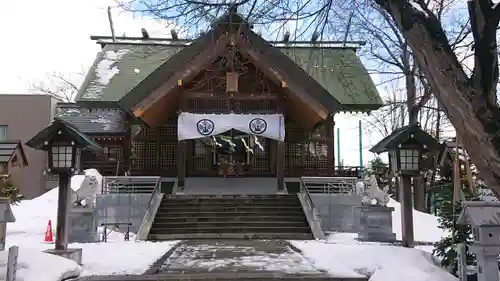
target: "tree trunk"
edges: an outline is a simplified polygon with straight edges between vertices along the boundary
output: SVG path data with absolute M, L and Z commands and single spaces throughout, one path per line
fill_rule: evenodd
M 374 0 L 390 14 L 407 40 L 413 50 L 414 56 L 423 72 L 441 106 L 459 134 L 473 162 L 479 170 L 481 177 L 498 198 L 500 194 L 500 126 L 498 122 L 500 118 L 500 109 L 491 100 L 491 92 L 484 92 L 485 89 L 492 89 L 487 84 L 497 82 L 498 77 L 494 78 L 494 73 L 498 74 L 498 66 L 492 68 L 493 76 L 493 81 L 483 81 L 483 72 L 487 71 L 487 67 L 481 67 L 482 71 L 475 71 L 474 80 L 482 82 L 480 87 L 468 78 L 449 44 L 440 22 L 428 9 L 421 7 L 414 7 L 415 2 L 396 0 Z M 491 35 L 482 33 L 481 37 L 485 40 L 491 40 Z M 489 49 L 497 58 L 496 41 L 493 49 Z M 492 63 L 491 59 L 489 62 L 481 61 L 481 64 Z M 494 31 L 499 24 L 496 20 Z M 475 36 L 475 41 L 482 40 Z M 481 46 L 488 45 L 482 41 Z

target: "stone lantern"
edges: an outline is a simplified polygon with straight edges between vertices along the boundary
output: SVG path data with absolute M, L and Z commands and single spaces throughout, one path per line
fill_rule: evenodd
M 370 152 L 378 154 L 388 152 L 392 171 L 398 178 L 399 188 L 401 196 L 402 214 L 402 226 L 403 246 L 408 247 L 413 247 L 414 241 L 413 224 L 412 191 L 412 178 L 421 175 L 422 169 L 422 154 L 432 151 L 437 151 L 441 148 L 438 141 L 420 128 L 419 124 L 415 124 L 402 127 L 395 130 L 370 149 Z
M 463 209 L 457 220 L 457 224 L 462 225 L 469 225 L 472 229 L 474 243 L 469 246 L 471 251 L 475 254 L 477 263 L 476 269 L 478 281 L 499 281 L 498 262 L 498 256 L 500 253 L 500 202 L 468 201 L 470 202 L 463 202 Z M 459 264 L 464 264 L 464 262 L 459 261 Z
M 95 142 L 72 125 L 68 123 L 56 118 L 52 123 L 27 142 L 26 145 L 38 150 L 43 150 L 48 152 L 48 172 L 58 175 L 59 181 L 57 219 L 55 249 L 51 253 L 69 258 L 81 263 L 81 249 L 68 249 L 68 216 L 70 188 L 69 185 L 70 176 L 80 169 L 80 156 L 83 149 L 95 151 L 102 151 L 102 148 Z

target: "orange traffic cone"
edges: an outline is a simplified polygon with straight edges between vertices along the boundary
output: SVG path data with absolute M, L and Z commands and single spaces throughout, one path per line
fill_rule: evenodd
M 48 222 L 48 223 L 45 234 L 44 242 L 47 243 L 52 243 L 54 242 L 53 239 L 52 224 L 50 219 Z

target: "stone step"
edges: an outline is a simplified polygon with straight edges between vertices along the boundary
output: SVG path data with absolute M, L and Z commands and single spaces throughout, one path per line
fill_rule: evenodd
M 350 278 L 328 277 L 313 276 L 307 277 L 304 276 L 300 277 L 261 277 L 228 277 L 230 276 L 221 277 L 211 276 L 213 277 L 192 276 L 189 274 L 169 275 L 159 276 L 161 275 L 141 276 L 132 276 L 132 275 L 120 277 L 121 276 L 109 276 L 114 278 L 108 278 L 108 276 L 95 276 L 77 279 L 76 281 L 137 281 L 173 281 L 171 280 L 180 281 L 196 281 L 200 280 L 207 281 L 232 281 L 236 280 L 243 281 L 296 281 L 300 280 L 317 281 L 368 281 L 368 278 Z
M 264 271 L 262 272 L 218 272 L 214 273 L 210 272 L 196 273 L 168 273 L 166 274 L 162 273 L 155 275 L 165 279 L 159 279 L 162 280 L 178 280 L 182 281 L 195 280 L 204 280 L 213 281 L 224 280 L 261 281 L 283 280 L 296 281 L 300 280 L 317 281 L 368 281 L 368 278 L 351 278 L 331 277 L 326 274 L 319 273 L 317 274 L 290 274 L 278 272 L 268 272 Z
M 162 206 L 203 206 L 207 205 L 230 206 L 297 206 L 301 203 L 297 200 L 278 201 L 274 200 L 268 200 L 270 201 L 262 200 L 255 201 L 247 200 L 222 200 L 196 201 L 192 200 L 184 201 L 176 201 L 166 200 L 162 202 Z
M 245 212 L 251 212 L 249 211 L 258 212 L 276 212 L 278 213 L 284 211 L 302 211 L 302 206 L 279 206 L 281 205 L 276 206 L 248 205 L 235 206 L 213 205 L 203 205 L 181 206 L 165 206 L 163 203 L 159 208 L 158 212 L 168 211 L 171 212 L 198 212 L 215 211 L 238 212 L 236 211 Z
M 185 216 L 178 216 L 179 213 L 176 213 L 175 216 L 170 215 L 158 216 L 155 219 L 155 223 L 168 222 L 211 222 L 224 220 L 227 221 L 252 221 L 275 222 L 273 221 L 289 222 L 306 220 L 305 214 L 299 213 L 290 215 L 276 214 L 273 213 L 268 215 L 258 215 L 250 213 L 243 213 L 233 214 L 224 212 L 222 213 L 208 214 L 188 213 L 192 216 L 183 215 Z
M 238 217 L 250 217 L 254 216 L 261 217 L 278 216 L 282 217 L 297 216 L 305 216 L 302 209 L 292 210 L 277 211 L 272 209 L 270 210 L 266 209 L 262 210 L 240 210 L 240 209 L 229 212 L 225 210 L 203 210 L 203 212 L 198 211 L 182 210 L 168 210 L 158 210 L 157 217 L 169 218 L 178 217 L 198 217 L 202 218 L 207 217 L 219 217 L 223 218 Z
M 155 220 L 153 226 L 156 229 L 184 228 L 220 228 L 224 227 L 226 228 L 230 227 L 239 228 L 267 227 L 308 227 L 308 222 L 305 220 L 301 220 L 300 219 L 293 221 L 258 221 L 260 220 L 252 221 L 248 220 L 242 221 L 221 221 L 199 222 L 171 222 L 159 221 Z
M 167 196 L 161 203 L 150 231 L 149 239 L 157 240 L 168 239 L 218 239 L 222 238 L 229 239 L 250 239 L 254 237 L 261 239 L 314 239 L 301 205 L 296 195 L 265 195 L 262 196 Z
M 209 233 L 276 233 L 306 233 L 310 232 L 310 228 L 307 226 L 300 227 L 288 226 L 249 226 L 230 225 L 217 227 L 215 226 L 210 227 L 210 226 L 205 227 L 201 225 L 197 225 L 190 227 L 184 227 L 180 226 L 176 228 L 169 227 L 167 228 L 163 228 L 153 224 L 153 226 L 150 231 L 150 234 L 168 234 Z
M 263 195 L 259 196 L 255 195 L 256 196 L 238 195 L 219 195 L 221 196 L 213 195 L 167 195 L 162 199 L 167 200 L 180 200 L 178 201 L 185 200 L 294 200 L 298 198 L 297 195 Z
M 173 195 L 165 194 L 163 200 L 199 200 L 232 199 L 238 200 L 240 199 L 244 200 L 249 199 L 262 199 L 266 200 L 269 199 L 273 200 L 292 199 L 297 199 L 297 195 L 293 194 L 286 194 L 264 195 Z
M 278 233 L 274 232 L 246 233 L 220 233 L 214 232 L 212 233 L 180 233 L 170 234 L 150 233 L 148 237 L 149 242 L 150 241 L 181 240 L 189 240 L 194 239 L 198 240 L 207 239 L 251 239 L 260 240 L 271 239 L 294 240 L 314 240 L 314 237 L 312 233 Z

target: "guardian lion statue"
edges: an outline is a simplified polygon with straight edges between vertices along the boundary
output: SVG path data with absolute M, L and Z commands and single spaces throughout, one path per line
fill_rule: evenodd
M 362 203 L 366 205 L 377 205 L 381 206 L 386 207 L 390 200 L 390 197 L 388 193 L 388 185 L 383 189 L 379 188 L 375 175 L 371 175 L 369 178 L 365 178 L 366 183 L 367 181 L 367 186 L 364 187 Z

